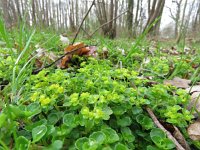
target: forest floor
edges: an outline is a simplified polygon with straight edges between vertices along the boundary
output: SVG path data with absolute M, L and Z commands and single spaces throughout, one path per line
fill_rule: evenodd
M 194 43 L 193 45 L 181 45 L 175 46 L 172 43 L 149 41 L 144 38 L 139 38 L 135 40 L 125 39 L 110 40 L 102 37 L 90 39 L 92 40 L 79 39 L 79 43 L 72 46 L 67 46 L 60 41 L 59 35 L 50 32 L 28 31 L 8 32 L 4 29 L 1 29 L 0 56 L 0 150 L 17 149 L 41 149 L 56 150 L 60 149 L 97 150 L 110 150 L 145 149 L 149 150 L 170 149 L 200 149 L 199 117 L 200 107 L 200 103 L 198 102 L 200 90 L 200 47 Z

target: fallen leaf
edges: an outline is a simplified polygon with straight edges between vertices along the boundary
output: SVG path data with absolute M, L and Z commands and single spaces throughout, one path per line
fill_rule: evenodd
M 191 92 L 189 93 L 200 92 L 200 85 L 194 85 L 194 86 L 187 88 L 186 91 Z
M 97 57 L 97 51 L 96 53 L 97 47 L 95 46 L 90 46 L 86 48 L 89 48 L 90 52 L 89 50 L 88 55 L 89 56 Z
M 197 141 L 195 140 L 200 141 L 200 121 L 197 121 L 192 124 L 190 125 L 189 126 L 187 130 L 188 134 L 191 139 Z
M 52 62 L 56 60 L 56 59 L 59 57 L 52 52 L 49 52 L 43 48 L 40 48 L 39 45 L 34 46 L 38 48 L 37 50 L 36 48 L 36 59 L 35 64 L 37 68 L 41 68 L 43 65 L 43 61 L 41 60 L 49 61 L 47 62 Z
M 165 80 L 164 83 L 166 85 L 172 85 L 178 88 L 184 88 L 184 89 L 188 88 L 190 83 L 191 83 L 191 80 L 184 79 L 177 77 L 176 77 L 172 80 Z
M 195 110 L 199 112 L 200 112 L 200 96 L 199 98 L 200 92 L 200 85 L 195 85 L 195 86 L 187 88 L 186 91 L 191 94 L 191 99 L 188 106 L 188 110 L 191 110 L 194 106 L 195 108 Z M 193 116 L 198 117 L 198 113 L 197 112 L 193 114 L 195 115 Z
M 78 49 L 76 52 L 75 50 L 73 54 L 69 54 L 64 57 L 61 61 L 61 62 L 59 66 L 61 68 L 67 68 L 68 66 L 68 64 L 71 60 L 73 56 L 73 55 L 84 56 L 82 55 L 87 56 L 91 56 L 96 57 L 97 53 L 96 55 L 96 46 L 91 46 L 85 47 L 87 46 L 83 43 L 75 43 L 74 45 L 70 45 L 64 49 L 65 54 L 66 53 L 71 52 L 74 50 Z

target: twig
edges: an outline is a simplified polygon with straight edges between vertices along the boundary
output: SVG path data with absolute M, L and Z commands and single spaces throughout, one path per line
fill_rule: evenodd
M 84 17 L 77 31 L 73 40 L 71 44 L 73 45 L 78 35 L 83 24 L 83 23 L 88 15 L 90 11 L 95 3 L 95 0 L 93 0 L 93 1 L 90 7 Z
M 177 143 L 179 142 L 172 136 L 170 132 L 165 129 L 158 120 L 151 109 L 147 107 L 146 106 L 146 110 L 156 125 L 156 126 L 166 133 L 168 138 L 172 140 L 176 146 L 177 150 L 186 150 L 179 144 L 181 143 Z
M 79 50 L 83 48 L 88 47 L 86 44 L 85 46 L 83 46 L 79 48 L 77 48 L 71 51 L 64 54 L 58 58 L 58 59 L 51 63 L 41 68 L 37 69 L 32 72 L 34 74 L 36 74 L 43 70 L 43 69 L 51 67 L 51 66 L 60 60 L 67 55 L 72 54 Z
M 101 28 L 106 25 L 115 20 L 127 12 L 129 11 L 127 9 L 126 11 L 117 16 L 109 21 L 105 23 L 100 26 L 91 34 L 90 33 L 90 38 Z
M 90 35 L 82 26 L 81 28 L 85 34 L 89 37 L 90 37 Z

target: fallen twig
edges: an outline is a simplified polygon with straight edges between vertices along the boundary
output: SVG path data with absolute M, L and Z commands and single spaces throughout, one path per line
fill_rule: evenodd
M 36 74 L 43 70 L 43 69 L 51 67 L 51 66 L 60 60 L 67 55 L 72 54 L 73 54 L 77 51 L 83 48 L 88 47 L 88 45 L 84 45 L 86 46 L 83 46 L 79 48 L 73 50 L 64 54 L 57 59 L 53 62 L 45 66 L 35 70 L 31 73 Z
M 78 35 L 83 24 L 83 23 L 88 15 L 92 8 L 95 3 L 95 0 L 93 0 L 93 1 L 90 7 L 84 17 L 78 29 L 72 42 L 71 45 L 73 45 Z
M 176 139 L 172 136 L 170 132 L 165 129 L 158 120 L 151 109 L 147 107 L 146 106 L 146 110 L 154 122 L 158 128 L 159 128 L 164 132 L 166 133 L 167 137 L 173 141 L 176 146 L 177 150 L 185 150 Z

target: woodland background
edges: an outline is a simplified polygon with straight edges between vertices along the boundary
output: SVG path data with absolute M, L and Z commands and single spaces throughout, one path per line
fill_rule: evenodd
M 147 33 L 152 37 L 174 38 L 178 44 L 181 39 L 185 39 L 186 35 L 190 40 L 198 37 L 200 22 L 200 0 L 172 0 L 172 4 L 171 7 L 166 6 L 167 0 L 96 0 L 94 6 L 86 19 L 82 28 L 82 32 L 88 36 L 92 35 L 93 30 L 104 24 L 107 24 L 101 27 L 101 34 L 102 34 L 111 38 L 128 36 L 136 38 L 140 34 L 144 32 L 152 23 L 156 24 Z M 0 12 L 5 21 L 7 28 L 12 28 L 17 26 L 20 22 L 24 21 L 28 26 L 42 29 L 46 28 L 58 31 L 63 33 L 67 33 L 76 31 L 88 9 L 93 1 L 91 0 L 0 0 Z M 165 8 L 165 13 L 168 12 L 170 18 L 172 18 L 172 23 L 163 16 L 163 11 Z M 161 21 L 165 26 L 161 28 Z M 156 22 L 156 18 L 161 18 Z

